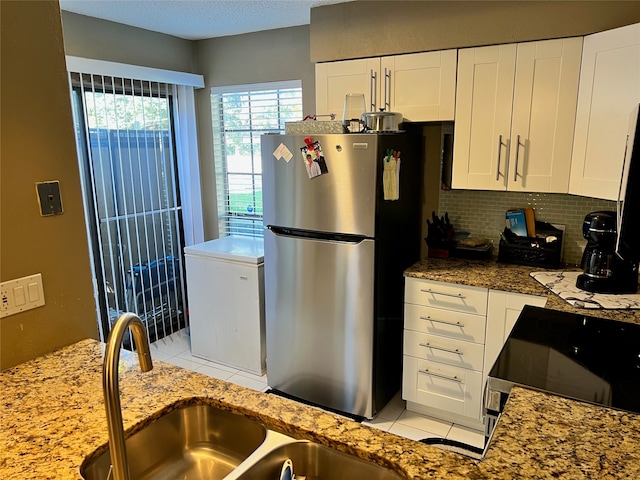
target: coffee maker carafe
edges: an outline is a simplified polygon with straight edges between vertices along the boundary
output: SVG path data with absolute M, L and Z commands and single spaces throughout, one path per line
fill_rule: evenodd
M 615 211 L 600 211 L 587 214 L 583 223 L 583 237 L 588 240 L 583 253 L 581 264 L 584 273 L 578 276 L 576 286 L 583 290 L 595 293 L 636 293 L 638 284 L 638 276 L 637 265 L 622 259 L 615 252 L 617 233 L 617 215 Z

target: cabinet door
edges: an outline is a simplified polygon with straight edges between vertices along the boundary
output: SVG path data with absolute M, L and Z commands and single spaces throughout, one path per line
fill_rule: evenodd
M 245 265 L 240 263 L 215 260 L 186 256 L 186 265 L 191 335 L 191 346 L 193 355 L 262 375 L 264 368 L 264 339 L 263 294 L 261 289 L 262 277 L 262 266 Z
M 316 114 L 335 114 L 337 119 L 342 119 L 345 96 L 348 93 L 361 93 L 365 95 L 365 111 L 376 111 L 378 107 L 379 92 L 382 79 L 379 74 L 380 62 L 379 58 L 322 63 L 316 64 Z
M 498 190 L 506 190 L 508 171 L 507 167 L 511 121 L 516 54 L 516 44 L 502 45 L 459 50 L 454 139 L 454 155 L 452 175 L 452 188 Z
M 460 415 L 477 419 L 481 417 L 482 389 L 482 376 L 481 372 L 465 369 L 404 355 L 403 360 L 403 372 L 402 399 Z
M 381 99 L 380 106 L 386 110 L 402 113 L 404 118 L 409 121 L 450 121 L 454 120 L 457 50 L 440 51 L 384 57 L 381 58 Z
M 520 313 L 525 305 L 529 305 L 543 307 L 546 303 L 547 297 L 510 293 L 500 291 L 490 290 L 489 295 L 487 315 L 487 323 L 486 338 L 484 356 L 484 378 L 488 375 L 510 333 L 513 328 Z
M 518 44 L 510 141 L 508 191 L 518 191 L 564 193 L 568 190 L 582 48 L 582 37 Z
M 632 108 L 640 102 L 640 23 L 584 37 L 584 43 L 577 110 L 569 193 L 613 200 L 617 200 L 627 135 Z

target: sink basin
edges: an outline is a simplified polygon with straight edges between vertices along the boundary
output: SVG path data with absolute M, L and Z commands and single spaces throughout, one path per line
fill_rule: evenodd
M 291 459 L 293 464 L 293 472 L 296 477 L 306 477 L 306 480 L 338 480 L 342 479 L 349 480 L 361 479 L 374 480 L 400 480 L 405 478 L 397 473 L 384 467 L 312 442 L 297 442 L 284 445 L 277 448 L 264 456 L 237 478 L 237 480 L 250 480 L 279 479 L 283 464 L 286 459 Z
M 219 480 L 229 473 L 264 442 L 267 430 L 261 424 L 248 418 L 209 406 L 197 405 L 177 409 L 163 416 L 125 440 L 130 477 L 137 480 L 156 480 L 185 478 Z M 110 456 L 108 451 L 92 460 L 84 462 L 80 468 L 80 473 L 85 480 L 106 480 L 110 469 Z

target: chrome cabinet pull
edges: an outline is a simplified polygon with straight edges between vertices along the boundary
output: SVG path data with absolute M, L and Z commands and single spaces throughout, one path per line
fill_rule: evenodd
M 452 297 L 462 299 L 466 299 L 466 296 L 465 296 L 461 294 L 454 294 L 446 292 L 441 292 L 430 289 L 421 289 L 420 291 L 424 293 L 430 293 L 435 295 L 435 294 L 439 295 Z
M 377 88 L 377 76 L 376 71 L 375 73 L 373 69 L 371 69 L 370 77 L 370 93 L 371 107 L 371 111 L 374 112 L 377 110 L 375 100 L 375 92 Z
M 420 343 L 419 346 L 420 346 L 437 350 L 455 354 L 462 356 L 464 355 L 463 352 L 462 352 L 457 349 L 449 349 L 437 346 L 432 345 L 428 343 Z
M 386 68 L 385 68 L 384 91 L 384 105 L 386 110 L 390 112 L 391 84 L 391 70 Z M 387 99 L 387 90 L 389 94 Z
M 502 135 L 499 135 L 498 156 L 497 162 L 497 166 L 496 181 L 498 181 L 501 173 L 500 171 L 501 161 L 501 152 L 503 144 L 506 148 L 506 142 L 505 144 L 502 140 Z
M 515 158 L 514 177 L 514 181 L 517 181 L 518 173 L 519 154 L 520 146 L 520 135 L 517 135 L 516 152 Z
M 431 372 L 427 369 L 423 370 L 418 370 L 418 373 L 431 376 L 440 378 L 452 381 L 459 383 L 463 383 L 461 379 L 460 379 L 456 376 L 451 377 L 449 376 Z
M 426 317 L 422 316 L 418 317 L 422 320 L 424 320 L 431 321 L 448 325 L 460 327 L 460 328 L 464 328 L 465 325 L 458 321 L 456 322 L 451 322 L 437 319 L 427 316 Z

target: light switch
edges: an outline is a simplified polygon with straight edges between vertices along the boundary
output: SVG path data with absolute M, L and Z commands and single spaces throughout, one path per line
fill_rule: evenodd
M 21 285 L 13 288 L 13 293 L 15 305 L 16 307 L 22 306 L 26 304 L 25 291 L 24 286 Z
M 29 302 L 35 302 L 39 300 L 40 298 L 39 290 L 39 286 L 37 282 L 33 282 L 28 284 L 28 292 Z
M 41 273 L 32 275 L 0 283 L 0 318 L 15 314 L 38 307 L 45 305 L 44 293 Z

